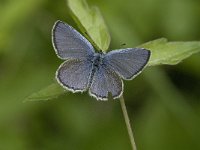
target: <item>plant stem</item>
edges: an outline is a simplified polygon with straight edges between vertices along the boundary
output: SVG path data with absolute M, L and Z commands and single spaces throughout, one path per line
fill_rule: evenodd
M 132 150 L 137 150 L 134 138 L 132 129 L 130 123 L 130 119 L 129 119 L 125 103 L 123 96 L 123 94 L 120 98 L 120 102 L 122 110 L 126 125 L 129 136 L 130 142 L 131 142 Z

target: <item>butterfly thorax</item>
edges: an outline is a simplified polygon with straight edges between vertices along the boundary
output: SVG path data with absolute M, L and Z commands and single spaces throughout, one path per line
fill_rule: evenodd
M 95 53 L 92 61 L 93 66 L 94 70 L 95 68 L 97 69 L 100 67 L 98 66 L 104 64 L 102 62 L 104 55 L 105 54 L 99 53 Z

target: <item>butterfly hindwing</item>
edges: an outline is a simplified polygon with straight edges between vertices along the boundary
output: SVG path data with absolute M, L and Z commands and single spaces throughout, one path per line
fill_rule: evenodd
M 90 74 L 92 70 L 92 63 L 89 61 L 84 61 L 73 59 L 72 60 L 68 60 L 61 64 L 57 71 L 56 76 L 57 81 L 61 84 L 64 88 L 73 92 L 82 92 L 86 90 L 87 90 L 90 77 Z
M 89 89 L 89 94 L 94 97 L 101 100 L 107 100 L 108 98 L 108 94 L 110 93 L 114 99 L 120 97 L 123 91 L 123 83 L 119 76 L 111 69 L 109 68 L 105 65 L 100 65 L 98 69 L 95 71 L 90 88 Z
M 150 51 L 142 48 L 128 48 L 126 49 L 114 50 L 106 54 L 104 60 L 109 66 L 111 68 L 119 75 L 124 79 L 128 80 L 132 79 L 138 74 L 139 74 L 146 65 L 150 57 Z
M 59 58 L 64 59 L 74 58 L 77 59 L 82 60 L 86 59 L 94 54 L 94 50 L 93 47 L 89 41 L 73 28 L 67 24 L 61 21 L 57 21 L 54 25 L 53 29 L 52 30 L 52 40 L 54 47 L 55 51 Z

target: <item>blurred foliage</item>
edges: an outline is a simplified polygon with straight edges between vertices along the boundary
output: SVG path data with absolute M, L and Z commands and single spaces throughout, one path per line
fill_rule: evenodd
M 89 97 L 87 93 L 79 94 L 65 94 L 54 100 L 48 101 L 30 102 L 22 103 L 27 96 L 50 84 L 54 81 L 55 71 L 61 62 L 55 55 L 51 42 L 51 30 L 53 25 L 56 20 L 62 20 L 77 28 L 71 17 L 65 1 L 29 0 L 0 0 L 0 7 L 0 79 L 0 149 L 11 150 L 34 150 L 81 149 L 85 150 L 94 149 L 131 149 L 123 118 L 118 101 L 99 102 Z M 189 150 L 187 149 L 200 150 L 200 145 L 199 141 L 200 135 L 200 95 L 199 91 L 200 87 L 200 54 L 196 54 L 175 66 L 149 67 L 142 74 L 132 81 L 125 82 L 125 91 L 124 95 L 134 131 L 138 149 L 159 150 Z M 115 49 L 121 47 L 123 43 L 127 43 L 125 47 L 134 47 L 143 43 L 149 41 L 162 37 L 166 37 L 170 41 L 200 41 L 200 8 L 200 1 L 192 0 L 90 0 L 89 4 L 98 6 L 104 17 L 112 38 L 110 49 Z

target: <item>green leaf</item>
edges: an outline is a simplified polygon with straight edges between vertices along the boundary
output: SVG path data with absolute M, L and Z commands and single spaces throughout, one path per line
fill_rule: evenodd
M 67 92 L 68 91 L 66 91 L 57 83 L 52 83 L 52 84 L 37 92 L 32 94 L 33 95 L 28 96 L 24 101 L 24 102 L 31 101 L 47 100 L 53 99 L 58 97 L 63 94 Z
M 167 39 L 163 38 L 148 42 L 138 47 L 142 47 L 150 50 L 151 51 L 151 55 L 150 60 L 148 64 L 148 66 L 152 66 L 164 64 L 170 65 L 174 65 L 189 57 L 190 56 L 195 53 L 200 52 L 200 42 L 196 41 L 188 42 L 168 42 Z
M 167 39 L 163 38 L 148 42 L 138 47 L 140 47 L 145 48 L 151 50 L 151 56 L 148 66 L 152 66 L 159 65 L 163 64 L 174 65 L 180 62 L 184 59 L 195 53 L 200 52 L 200 42 L 168 42 Z M 65 92 L 63 88 L 59 85 L 55 83 L 54 83 L 49 86 L 38 92 L 33 94 L 26 99 L 25 101 L 32 101 L 43 100 L 47 100 L 51 99 L 56 98 L 62 94 L 66 93 Z
M 98 8 L 93 6 L 91 7 L 89 7 L 85 0 L 67 0 L 68 4 L 69 7 L 72 13 L 74 19 L 77 24 L 79 25 L 80 29 L 89 41 L 94 45 L 96 49 L 100 50 L 105 51 L 108 49 L 110 42 L 110 36 L 107 28 L 103 18 Z

